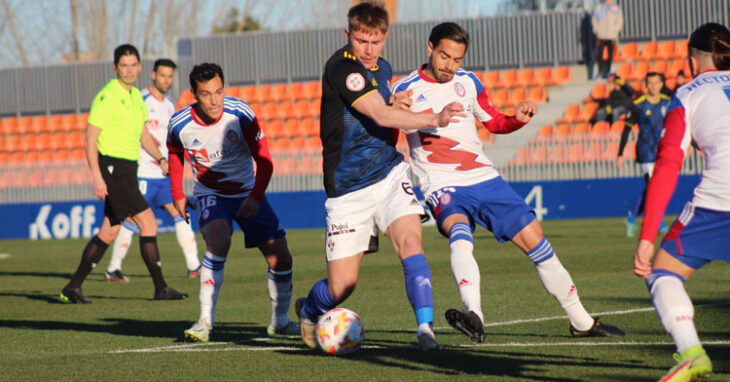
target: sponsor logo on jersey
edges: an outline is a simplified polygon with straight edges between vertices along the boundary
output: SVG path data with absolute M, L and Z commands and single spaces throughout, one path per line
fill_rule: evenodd
M 455 82 L 454 85 L 454 89 L 456 93 L 459 97 L 464 97 L 466 92 L 464 86 L 459 82 Z
M 191 146 L 195 146 L 203 144 L 196 138 L 195 138 L 192 143 Z
M 428 100 L 427 99 L 422 93 L 421 96 L 420 94 L 418 98 L 417 96 L 416 103 L 424 102 Z
M 350 229 L 347 223 L 342 223 L 344 224 L 331 224 L 328 231 L 328 237 L 340 235 L 342 234 L 353 233 L 357 230 L 353 229 Z
M 363 76 L 359 73 L 350 73 L 346 78 L 346 86 L 348 90 L 355 92 L 361 91 L 365 86 L 365 80 Z

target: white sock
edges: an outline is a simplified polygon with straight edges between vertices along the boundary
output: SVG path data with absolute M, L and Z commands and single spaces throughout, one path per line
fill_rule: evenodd
M 657 313 L 666 331 L 671 335 L 680 354 L 690 347 L 701 344 L 693 321 L 694 309 L 692 302 L 685 290 L 682 281 L 676 277 L 670 276 L 661 276 L 654 281 L 650 292 Z
M 220 257 L 206 251 L 201 270 L 200 279 L 200 289 L 199 298 L 201 310 L 200 315 L 200 320 L 208 320 L 212 328 L 214 321 L 214 313 L 217 300 L 224 277 L 224 268 L 226 257 Z
M 478 265 L 473 255 L 473 243 L 467 240 L 457 240 L 450 243 L 450 247 L 451 251 L 450 256 L 451 270 L 456 283 L 463 303 L 467 311 L 473 311 L 484 321 L 481 303 L 480 286 L 480 273 Z
M 589 329 L 594 325 L 594 320 L 585 309 L 580 301 L 576 288 L 569 274 L 559 261 L 556 255 L 536 265 L 536 269 L 540 279 L 545 289 L 552 295 L 553 295 L 563 308 L 568 316 L 572 326 L 579 330 L 584 331 Z
M 109 264 L 106 271 L 111 272 L 122 269 L 122 263 L 128 252 L 133 239 L 134 232 L 123 225 L 122 226 L 112 246 L 112 252 Z
M 191 225 L 185 222 L 182 218 L 178 221 L 179 214 L 176 218 L 175 227 L 177 240 L 183 252 L 187 265 L 187 270 L 192 271 L 197 270 L 200 266 L 200 262 L 198 258 L 198 251 L 195 234 L 192 230 Z
M 267 284 L 270 297 L 272 315 L 271 318 L 271 323 L 274 328 L 281 328 L 287 325 L 289 321 L 288 313 L 293 293 L 292 274 L 292 269 L 277 272 L 269 269 L 267 273 L 268 277 Z

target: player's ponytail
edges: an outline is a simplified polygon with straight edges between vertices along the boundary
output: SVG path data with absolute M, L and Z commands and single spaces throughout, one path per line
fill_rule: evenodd
M 701 26 L 694 31 L 690 37 L 689 46 L 691 52 L 693 49 L 711 54 L 713 63 L 718 70 L 730 70 L 730 30 L 723 25 L 715 23 L 708 23 Z

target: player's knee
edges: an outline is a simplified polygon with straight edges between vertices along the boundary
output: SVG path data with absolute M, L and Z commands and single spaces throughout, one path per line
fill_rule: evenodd
M 121 223 L 113 226 L 103 227 L 97 234 L 100 240 L 107 244 L 107 245 L 111 243 L 115 240 L 119 233 L 121 228 Z
M 270 268 L 276 271 L 282 271 L 291 269 L 292 267 L 293 260 L 288 248 L 285 238 L 278 238 L 280 239 L 275 239 L 268 242 L 263 245 L 258 245 L 262 253 L 266 258 Z
M 412 232 L 411 234 L 404 235 L 400 239 L 397 244 L 399 255 L 402 259 L 415 254 L 424 253 L 421 241 L 421 236 Z

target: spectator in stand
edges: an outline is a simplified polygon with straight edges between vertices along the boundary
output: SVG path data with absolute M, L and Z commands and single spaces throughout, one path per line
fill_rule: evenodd
M 620 77 L 612 76 L 609 80 L 609 85 L 612 89 L 609 94 L 608 98 L 602 101 L 600 106 L 596 113 L 596 121 L 608 121 L 612 123 L 621 119 L 621 117 L 627 115 L 633 106 L 633 97 L 635 90 L 630 86 L 626 80 Z
M 592 17 L 592 24 L 593 30 L 598 40 L 598 53 L 597 57 L 599 72 L 602 78 L 607 79 L 610 72 L 614 50 L 617 46 L 618 36 L 623 26 L 623 15 L 620 6 L 612 0 L 603 0 L 603 2 L 596 7 Z
M 592 16 L 590 12 L 586 10 L 582 19 L 580 29 L 583 58 L 587 71 L 587 79 L 590 80 L 594 79 L 594 67 L 597 51 L 597 40 L 592 25 Z

